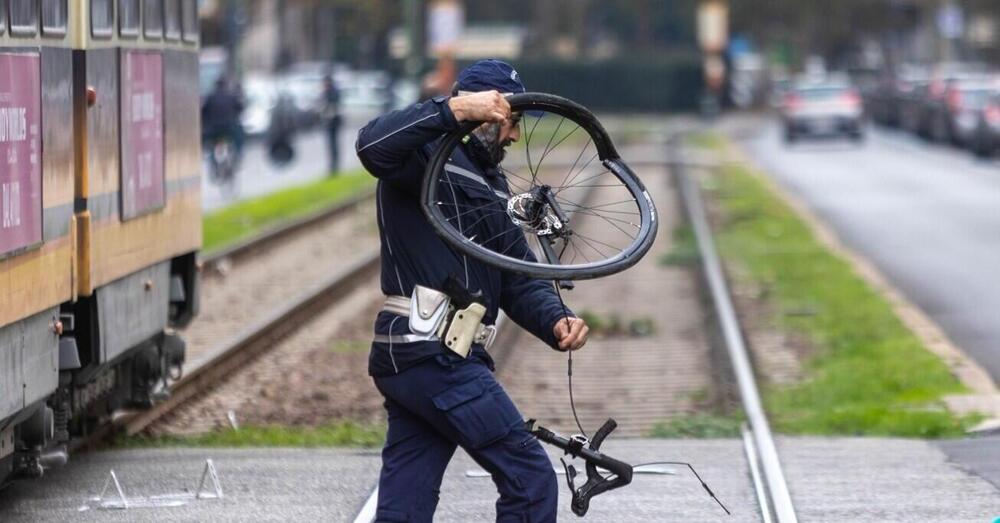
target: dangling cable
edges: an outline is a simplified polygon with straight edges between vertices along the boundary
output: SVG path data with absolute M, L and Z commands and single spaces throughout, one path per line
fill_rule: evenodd
M 696 471 L 692 465 L 686 462 L 663 461 L 661 462 L 650 462 L 633 465 L 633 469 L 635 469 L 643 466 L 656 465 L 683 465 L 688 467 L 700 483 L 703 488 L 718 505 L 725 511 L 727 515 L 731 515 L 731 513 L 726 507 L 718 498 Z
M 575 422 L 581 434 L 589 440 L 588 436 L 581 424 L 576 411 L 573 392 L 572 371 L 572 356 L 573 350 L 567 350 L 568 357 L 567 364 L 568 388 L 571 408 Z M 564 318 L 563 319 L 566 323 L 566 328 L 570 329 L 569 314 L 569 310 L 565 304 L 561 295 L 561 291 L 557 281 L 553 283 L 556 293 L 563 311 Z

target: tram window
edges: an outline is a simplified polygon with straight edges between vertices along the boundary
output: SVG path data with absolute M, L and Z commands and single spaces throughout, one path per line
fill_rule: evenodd
M 197 9 L 197 0 L 182 0 L 182 28 L 184 40 L 188 42 L 197 42 L 199 38 L 198 16 Z
M 15 35 L 26 36 L 34 36 L 37 31 L 37 17 L 38 13 L 37 6 L 37 0 L 10 0 L 10 17 L 11 33 Z
M 167 39 L 176 41 L 180 39 L 181 31 L 181 9 L 180 0 L 164 0 L 164 34 Z
M 7 5 L 0 0 L 0 35 L 4 34 L 6 30 L 7 22 Z
M 140 23 L 140 0 L 119 0 L 118 5 L 119 27 L 119 33 L 121 37 L 130 38 L 134 38 L 138 36 Z
M 161 38 L 163 35 L 163 0 L 144 0 L 143 19 L 144 17 L 144 35 L 148 38 Z
M 67 0 L 42 0 L 42 31 L 44 36 L 62 36 L 66 34 L 68 18 L 68 11 Z
M 113 34 L 113 24 L 114 10 L 112 0 L 91 0 L 91 32 L 93 37 L 100 38 L 110 38 Z

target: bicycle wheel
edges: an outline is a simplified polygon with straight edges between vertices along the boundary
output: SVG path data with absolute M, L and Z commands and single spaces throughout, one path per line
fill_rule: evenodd
M 640 180 L 618 154 L 604 128 L 588 109 L 567 99 L 543 93 L 527 93 L 508 96 L 512 112 L 521 116 L 520 143 L 512 143 L 491 180 L 456 165 L 452 158 L 466 153 L 464 145 L 480 123 L 466 122 L 445 137 L 430 160 L 422 183 L 421 207 L 439 236 L 458 252 L 502 270 L 542 279 L 563 280 L 591 279 L 619 272 L 637 263 L 649 251 L 657 232 L 656 208 Z

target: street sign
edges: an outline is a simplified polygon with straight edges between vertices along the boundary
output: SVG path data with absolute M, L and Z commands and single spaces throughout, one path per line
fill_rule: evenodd
M 0 53 L 0 255 L 42 242 L 41 124 L 40 97 L 40 60 L 38 55 L 33 53 Z
M 165 203 L 163 116 L 163 84 L 162 57 L 158 51 L 123 51 L 122 60 L 121 112 L 121 195 L 122 219 L 129 219 L 163 207 Z

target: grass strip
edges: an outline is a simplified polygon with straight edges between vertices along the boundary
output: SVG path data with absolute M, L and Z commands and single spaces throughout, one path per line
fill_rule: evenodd
M 210 252 L 228 246 L 259 233 L 264 229 L 282 222 L 295 219 L 343 201 L 374 185 L 375 179 L 364 171 L 358 170 L 275 192 L 267 195 L 246 200 L 208 214 L 203 219 L 203 251 Z
M 353 447 L 372 448 L 381 446 L 384 440 L 385 427 L 380 425 L 368 425 L 351 422 L 337 422 L 314 427 L 280 426 L 251 426 L 241 427 L 237 430 L 225 429 L 194 436 L 136 436 L 123 439 L 117 442 L 117 446 L 126 448 L 171 447 L 219 447 L 234 448 L 257 447 L 288 447 L 305 448 L 328 447 Z
M 711 413 L 701 413 L 675 417 L 655 424 L 647 436 L 653 438 L 691 438 L 696 439 L 719 438 L 734 438 L 740 436 L 740 426 L 744 420 L 741 414 L 730 415 Z
M 731 268 L 731 276 L 750 280 L 775 312 L 772 321 L 778 328 L 804 336 L 813 348 L 803 359 L 804 380 L 791 386 L 763 385 L 764 402 L 776 431 L 797 434 L 939 437 L 958 436 L 979 419 L 975 416 L 956 417 L 944 407 L 943 396 L 966 391 L 941 360 L 925 348 L 919 339 L 900 322 L 887 300 L 854 273 L 850 265 L 818 242 L 805 222 L 749 167 L 728 162 L 721 167 L 706 185 L 706 193 L 721 214 L 715 237 L 721 254 Z M 692 143 L 718 151 L 726 145 L 717 135 L 697 139 Z

